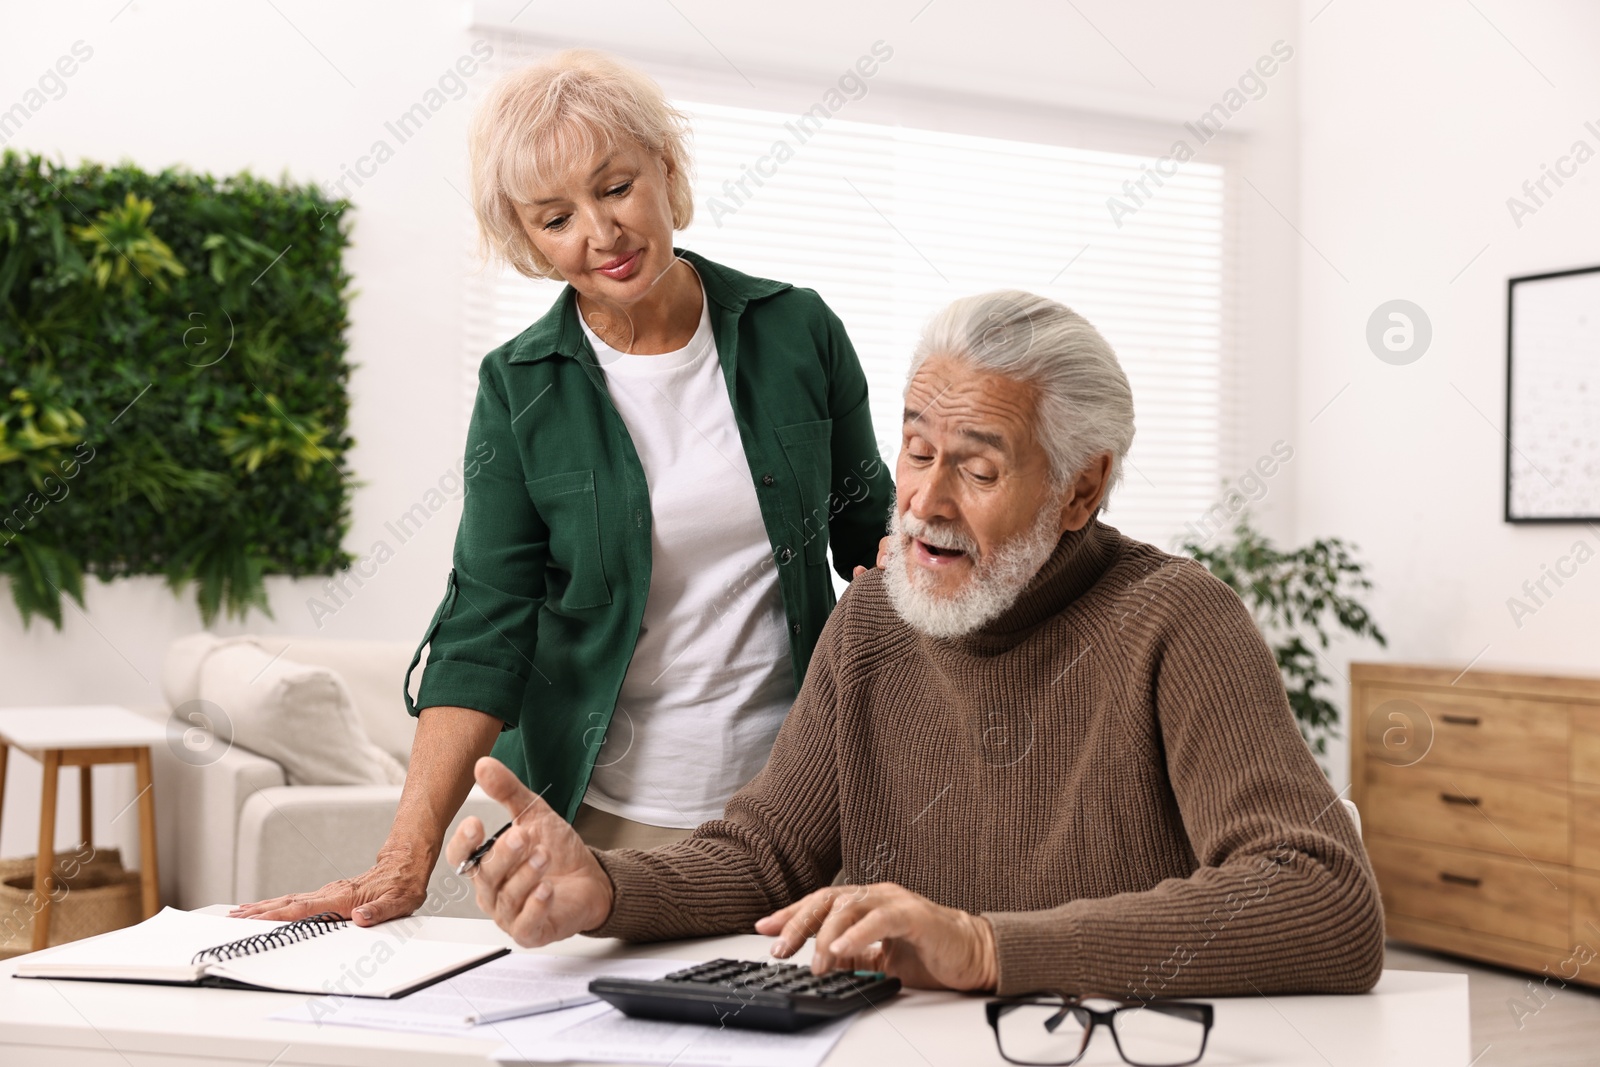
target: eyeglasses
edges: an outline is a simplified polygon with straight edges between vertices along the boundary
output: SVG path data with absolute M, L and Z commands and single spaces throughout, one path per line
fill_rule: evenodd
M 1110 1031 L 1121 1059 L 1135 1067 L 1181 1067 L 1201 1060 L 1215 1013 L 1211 1004 L 1174 1001 L 1135 1001 L 1104 997 L 1070 997 L 1033 995 L 989 1001 L 985 1007 L 987 1019 L 995 1034 L 1001 1055 L 1011 1063 L 1041 1067 L 1067 1067 L 1083 1057 L 1096 1027 L 1103 1026 Z M 1114 1006 L 1103 1009 L 1089 1006 L 1097 1002 Z

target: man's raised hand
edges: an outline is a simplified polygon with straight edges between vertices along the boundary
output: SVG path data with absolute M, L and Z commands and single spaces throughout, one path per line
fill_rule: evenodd
M 612 882 L 570 825 L 496 759 L 485 757 L 478 760 L 473 771 L 478 784 L 494 800 L 506 808 L 515 825 L 504 832 L 471 875 L 479 908 L 523 947 L 538 947 L 602 925 L 610 915 L 613 897 Z M 465 818 L 448 843 L 445 854 L 450 865 L 459 865 L 485 838 L 485 828 L 476 817 Z

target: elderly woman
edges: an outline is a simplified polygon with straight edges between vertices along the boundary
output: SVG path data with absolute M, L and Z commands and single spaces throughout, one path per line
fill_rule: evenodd
M 874 442 L 864 372 L 839 319 L 813 291 L 744 274 L 672 245 L 692 216 L 686 124 L 650 79 L 599 54 L 572 50 L 510 75 L 494 87 L 470 130 L 473 200 L 482 243 L 524 275 L 567 282 L 549 313 L 483 359 L 467 445 L 478 469 L 468 486 L 445 593 L 412 663 L 431 648 L 411 712 L 420 715 L 407 779 L 390 836 L 368 873 L 317 890 L 242 906 L 234 914 L 281 919 L 334 910 L 368 926 L 421 905 L 447 829 L 473 783 L 474 762 L 491 752 L 596 846 L 650 846 L 683 838 L 762 768 L 835 600 L 826 554 L 846 579 L 875 564 L 894 488 Z

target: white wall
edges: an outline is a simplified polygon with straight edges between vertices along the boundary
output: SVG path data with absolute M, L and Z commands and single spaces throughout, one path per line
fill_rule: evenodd
M 1450 0 L 1336 0 L 1305 30 L 1302 77 L 1300 307 L 1298 422 L 1303 441 L 1295 523 L 1300 538 L 1335 534 L 1358 542 L 1377 579 L 1372 611 L 1391 640 L 1387 651 L 1360 649 L 1355 659 L 1599 674 L 1600 564 L 1590 562 L 1518 627 L 1506 602 L 1581 539 L 1600 551 L 1600 531 L 1588 526 L 1511 526 L 1502 521 L 1506 282 L 1511 276 L 1600 264 L 1600 161 L 1591 162 L 1518 228 L 1505 202 L 1581 138 L 1600 149 L 1585 121 L 1600 123 L 1600 8 L 1588 2 L 1517 4 L 1479 0 L 1475 7 Z M 1368 317 L 1379 304 L 1399 297 L 1423 308 L 1434 327 L 1431 347 L 1414 363 L 1400 367 L 1377 360 L 1364 339 Z M 1326 1 L 1306 0 L 1308 19 Z
M 25 14 L 9 10 L 0 43 L 0 96 L 6 108 L 79 38 L 95 50 L 60 97 L 38 110 L 8 144 L 70 161 L 131 159 L 150 170 L 177 164 L 222 175 L 248 168 L 261 176 L 327 183 L 366 152 L 390 121 L 417 101 L 472 43 L 462 8 L 455 4 L 278 4 L 293 26 L 269 6 L 137 1 L 112 19 L 120 4 L 31 5 Z M 398 551 L 319 632 L 323 635 L 415 640 L 442 591 L 459 506 L 440 511 L 402 548 L 382 525 L 412 506 L 461 458 L 463 431 L 458 417 L 461 253 L 460 233 L 468 209 L 445 182 L 464 188 L 465 107 L 446 105 L 364 185 L 355 189 L 354 238 L 345 262 L 355 277 L 350 331 L 352 475 L 359 483 L 347 548 L 360 554 L 384 536 Z M 171 639 L 202 628 L 191 593 L 178 600 L 152 577 L 87 584 L 87 617 L 70 606 L 61 632 L 37 621 L 25 632 L 9 600 L 0 611 L 0 703 L 11 705 L 99 702 L 158 704 L 160 658 Z M 322 583 L 268 578 L 274 618 L 218 621 L 220 632 L 318 632 L 305 604 Z M 38 783 L 35 764 L 12 760 L 0 854 L 33 852 Z M 103 787 L 95 799 L 101 818 L 108 821 L 133 793 Z M 61 843 L 76 839 L 76 793 L 65 788 Z M 94 492 L 91 467 L 76 492 Z
M 1296 272 L 1310 268 L 1278 212 L 1299 218 L 1298 85 L 1309 27 L 1291 5 L 1262 0 L 1199 7 L 1174 0 L 1129 4 L 1083 0 L 1074 7 L 1019 2 L 827 2 L 790 6 L 681 1 L 551 6 L 510 0 L 477 5 L 477 20 L 604 48 L 641 60 L 700 66 L 708 78 L 748 77 L 762 106 L 807 108 L 817 95 L 782 88 L 829 82 L 876 38 L 894 42 L 895 58 L 875 80 L 873 107 L 970 129 L 975 121 L 1015 136 L 1066 112 L 1135 115 L 1178 136 L 1279 39 L 1297 53 L 1227 125 L 1242 172 L 1256 188 L 1235 205 L 1240 249 L 1235 345 L 1240 403 L 1232 452 L 1238 474 L 1281 437 L 1300 449 L 1308 433 L 1296 416 Z M 95 55 L 7 142 L 18 149 L 111 162 L 127 157 L 151 169 L 177 164 L 224 175 L 247 167 L 261 175 L 327 182 L 358 157 L 464 53 L 476 36 L 464 4 L 279 1 L 276 6 L 109 0 L 12 8 L 0 33 L 0 108 L 8 107 L 77 40 L 87 41 Z M 457 413 L 465 206 L 448 183 L 464 190 L 465 106 L 447 105 L 363 187 L 348 187 L 357 205 L 348 266 L 356 277 L 351 329 L 354 522 L 346 547 L 361 555 L 460 459 L 464 428 Z M 62 632 L 38 623 L 25 632 L 11 607 L 0 608 L 0 704 L 157 703 L 161 655 L 172 638 L 201 628 L 191 595 L 175 600 L 155 577 L 88 585 L 87 617 L 70 608 Z M 416 640 L 440 594 L 459 511 L 454 504 L 436 514 L 319 632 L 306 607 L 321 582 L 268 579 L 275 617 L 219 622 L 214 629 Z M 0 855 L 32 852 L 39 775 L 29 761 L 16 758 L 7 788 Z M 1307 464 L 1298 457 L 1272 480 L 1260 508 L 1270 533 L 1292 533 L 1294 488 Z M 95 801 L 103 824 L 132 796 L 131 784 L 107 778 Z M 61 845 L 75 837 L 74 799 L 63 796 Z M 1320 514 L 1302 530 L 1335 528 Z

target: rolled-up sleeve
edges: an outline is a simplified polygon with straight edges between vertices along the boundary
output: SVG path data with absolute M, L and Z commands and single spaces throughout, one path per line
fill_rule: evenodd
M 839 317 L 825 307 L 829 369 L 828 407 L 831 419 L 831 500 L 836 503 L 829 520 L 829 536 L 835 570 L 842 578 L 851 579 L 854 566 L 874 567 L 880 542 L 887 532 L 887 515 L 896 492 L 886 463 L 882 460 L 872 422 L 866 378 L 856 352 Z
M 428 659 L 414 704 L 407 693 L 407 708 L 412 714 L 431 706 L 460 706 L 484 712 L 517 726 L 533 664 L 539 610 L 544 601 L 549 531 L 530 501 L 499 367 L 491 358 L 484 361 L 467 437 L 463 479 L 465 494 L 446 591 L 413 661 L 428 647 Z

